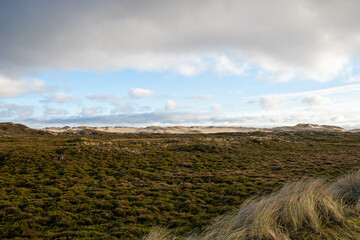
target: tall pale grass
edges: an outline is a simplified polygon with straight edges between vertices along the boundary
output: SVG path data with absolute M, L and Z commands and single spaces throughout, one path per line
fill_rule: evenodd
M 172 235 L 167 231 L 163 229 L 155 229 L 143 240 L 159 240 L 182 239 L 192 240 L 231 239 L 287 240 L 294 239 L 360 239 L 360 229 L 353 222 L 348 220 L 349 214 L 353 215 L 359 213 L 360 207 L 359 201 L 360 197 L 360 170 L 349 174 L 332 183 L 329 183 L 321 179 L 309 180 L 300 180 L 286 184 L 279 191 L 263 197 L 249 199 L 242 205 L 238 211 L 226 214 L 215 219 L 211 225 L 202 232 L 197 234 L 192 234 L 186 237 L 179 237 Z
M 359 201 L 360 197 L 360 170 L 351 173 L 340 178 L 332 184 L 330 190 L 332 195 L 336 197 L 342 201 L 346 204 L 349 205 L 357 211 L 359 212 L 360 210 L 360 205 Z
M 150 240 L 171 240 L 176 239 L 176 237 L 170 233 L 171 232 L 164 228 L 154 228 L 146 237 L 145 239 Z

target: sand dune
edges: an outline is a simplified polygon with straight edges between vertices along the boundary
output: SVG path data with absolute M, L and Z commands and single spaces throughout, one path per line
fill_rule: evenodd
M 191 127 L 179 126 L 167 127 L 151 126 L 142 128 L 130 127 L 114 127 L 110 126 L 106 127 L 91 127 L 87 126 L 71 127 L 52 127 L 44 128 L 43 130 L 53 133 L 77 133 L 86 130 L 102 132 L 115 133 L 155 133 L 178 134 L 203 134 L 226 133 L 233 133 L 262 132 L 306 132 L 310 131 L 333 132 L 359 132 L 359 129 L 350 130 L 346 130 L 340 127 L 327 125 L 307 124 L 298 124 L 294 126 L 287 126 L 271 128 L 262 128 L 240 127 L 231 127 L 199 126 L 189 126 Z

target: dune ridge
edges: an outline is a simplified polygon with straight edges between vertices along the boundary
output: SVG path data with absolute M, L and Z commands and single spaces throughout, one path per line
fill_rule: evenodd
M 142 128 L 132 127 L 114 127 L 110 126 L 104 127 L 91 127 L 87 126 L 71 127 L 47 127 L 42 130 L 52 133 L 78 133 L 84 131 L 106 132 L 109 133 L 153 133 L 176 134 L 203 134 L 226 133 L 237 133 L 260 132 L 308 132 L 312 131 L 323 132 L 360 132 L 359 129 L 350 130 L 346 130 L 340 127 L 327 125 L 307 124 L 298 124 L 294 126 L 288 126 L 269 128 L 241 127 L 215 126 L 189 126 L 191 127 L 181 126 L 164 127 L 156 126 L 150 126 Z

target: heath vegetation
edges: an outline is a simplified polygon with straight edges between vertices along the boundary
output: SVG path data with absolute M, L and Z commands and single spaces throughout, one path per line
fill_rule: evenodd
M 85 131 L 75 135 L 60 134 L 55 136 L 41 133 L 21 134 L 15 131 L 14 135 L 3 135 L 0 139 L 0 239 L 138 239 L 148 235 L 151 239 L 185 238 L 198 239 L 225 238 L 234 233 L 241 233 L 244 238 L 266 239 L 273 237 L 280 239 L 300 239 L 316 236 L 320 239 L 326 237 L 346 236 L 349 240 L 357 231 L 352 224 L 357 222 L 356 211 L 359 207 L 358 174 L 346 176 L 332 183 L 322 180 L 308 180 L 319 177 L 333 181 L 338 177 L 360 166 L 360 133 L 235 133 L 206 135 L 200 134 L 187 135 L 157 134 L 109 134 Z M 248 199 L 259 194 L 266 197 Z M 148 233 L 158 226 L 161 230 Z M 307 231 L 315 234 L 307 236 Z

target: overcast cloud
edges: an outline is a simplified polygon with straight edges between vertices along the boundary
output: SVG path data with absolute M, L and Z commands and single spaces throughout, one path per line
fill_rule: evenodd
M 141 70 L 176 71 L 185 75 L 192 75 L 214 66 L 216 70 L 242 74 L 249 65 L 257 65 L 270 73 L 268 79 L 285 81 L 297 76 L 322 81 L 330 80 L 340 72 L 351 59 L 359 55 L 360 46 L 359 17 L 360 2 L 355 0 L 342 1 L 338 0 L 320 1 L 302 0 L 261 0 L 245 1 L 233 0 L 223 1 L 219 0 L 197 1 L 190 0 L 178 1 L 160 0 L 134 1 L 96 0 L 58 1 L 37 0 L 21 1 L 3 0 L 0 4 L 0 73 L 8 76 L 26 74 L 46 68 L 69 70 L 77 69 L 90 70 L 101 70 L 131 68 Z

